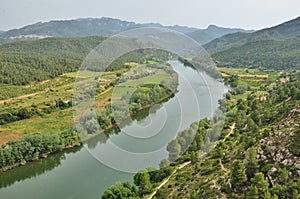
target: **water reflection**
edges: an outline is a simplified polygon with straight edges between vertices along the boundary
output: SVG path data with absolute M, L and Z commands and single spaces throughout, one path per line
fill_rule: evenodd
M 61 165 L 61 161 L 66 159 L 66 155 L 78 152 L 82 147 L 76 147 L 72 149 L 71 149 L 51 155 L 47 158 L 32 162 L 27 163 L 26 166 L 22 166 L 8 171 L 4 173 L 0 174 L 0 188 L 4 188 L 18 182 L 35 177 L 52 170 Z
M 132 124 L 132 122 L 136 121 L 138 122 L 146 118 L 149 114 L 153 114 L 157 112 L 156 111 L 160 109 L 162 105 L 161 104 L 159 105 L 154 106 L 151 108 L 146 108 L 140 111 L 133 116 L 132 115 L 131 119 L 125 119 L 122 124 L 119 125 L 105 131 L 104 132 L 97 135 L 91 139 L 87 140 L 84 144 L 89 148 L 87 149 L 95 149 L 98 144 L 105 144 L 109 139 L 111 135 L 116 135 L 120 133 L 122 128 L 124 128 Z

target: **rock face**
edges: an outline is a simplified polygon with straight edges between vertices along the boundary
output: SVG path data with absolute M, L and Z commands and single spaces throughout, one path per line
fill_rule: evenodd
M 278 128 L 270 132 L 268 137 L 262 139 L 257 150 L 258 154 L 258 158 L 262 160 L 267 163 L 271 163 L 275 166 L 268 170 L 268 178 L 272 185 L 279 183 L 277 174 L 279 169 L 285 166 L 294 166 L 296 171 L 295 171 L 294 175 L 300 175 L 300 157 L 295 155 L 289 151 L 289 147 L 292 141 L 292 137 L 294 133 L 298 127 L 297 123 L 299 122 L 299 108 L 291 111 L 287 119 L 277 126 Z

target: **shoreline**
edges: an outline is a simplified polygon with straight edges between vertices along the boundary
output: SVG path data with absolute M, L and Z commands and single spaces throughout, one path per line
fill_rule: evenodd
M 168 96 L 164 98 L 163 98 L 156 103 L 152 103 L 144 106 L 137 110 L 137 112 L 133 114 L 131 114 L 125 118 L 123 119 L 126 120 L 137 115 L 139 113 L 145 110 L 150 108 L 152 106 L 156 104 L 161 104 L 168 101 L 170 99 L 176 95 L 172 93 L 173 94 Z M 85 137 L 82 139 L 80 139 L 82 144 L 83 144 L 89 140 L 103 133 L 121 125 L 125 125 L 121 123 L 117 123 L 115 124 L 110 125 L 106 128 L 101 130 L 102 131 L 94 134 L 89 134 Z M 178 92 L 177 90 L 176 92 Z
M 49 158 L 47 157 L 57 153 L 66 151 L 66 150 L 82 146 L 84 145 L 84 143 L 100 134 L 110 130 L 123 124 L 116 124 L 118 123 L 110 125 L 106 128 L 101 130 L 101 132 L 93 134 L 90 134 L 85 137 L 81 138 L 78 134 L 79 140 L 79 142 L 69 145 L 65 147 L 61 150 L 58 150 L 51 153 L 43 154 L 40 157 L 28 160 L 22 163 L 16 163 L 16 164 L 0 168 L 0 176 L 1 174 L 19 167 L 26 166 L 27 163 L 32 162 L 38 161 L 41 159 Z M 125 118 L 123 119 L 125 120 L 129 118 L 133 117 L 142 111 L 148 109 L 152 106 L 156 104 L 160 104 L 165 102 L 175 96 L 175 95 L 173 92 L 172 94 L 161 99 L 156 103 L 152 103 L 144 106 L 137 110 L 137 112 L 133 114 L 131 114 Z M 178 92 L 177 89 L 176 92 Z

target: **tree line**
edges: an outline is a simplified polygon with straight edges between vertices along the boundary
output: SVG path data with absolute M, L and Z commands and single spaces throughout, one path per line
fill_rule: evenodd
M 10 168 L 21 164 L 22 165 L 29 161 L 37 160 L 37 159 L 46 157 L 50 154 L 71 147 L 80 145 L 80 141 L 78 135 L 76 131 L 72 129 L 58 133 L 39 134 L 35 134 L 27 135 L 19 139 L 15 140 L 8 141 L 7 143 L 2 145 L 0 149 L 0 169 L 3 171 Z

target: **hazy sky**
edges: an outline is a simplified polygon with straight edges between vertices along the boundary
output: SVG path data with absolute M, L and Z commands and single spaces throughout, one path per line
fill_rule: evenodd
M 136 22 L 158 22 L 164 25 L 172 25 L 176 24 L 204 28 L 211 24 L 226 27 L 237 27 L 249 29 L 258 29 L 271 26 L 300 16 L 300 0 L 0 0 L 0 30 L 6 30 L 23 26 L 41 21 L 43 22 L 55 19 L 67 19 L 91 17 L 98 18 L 105 16 Z

